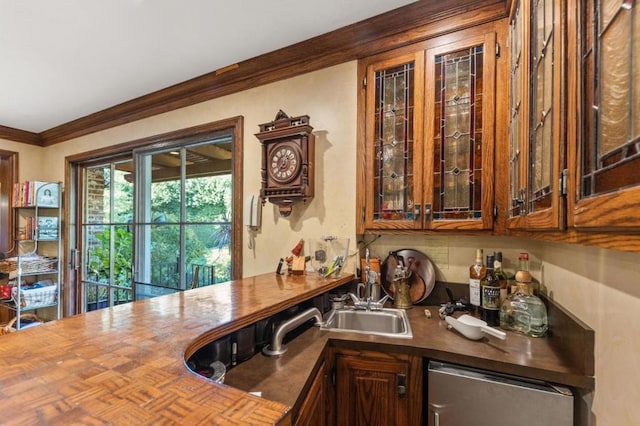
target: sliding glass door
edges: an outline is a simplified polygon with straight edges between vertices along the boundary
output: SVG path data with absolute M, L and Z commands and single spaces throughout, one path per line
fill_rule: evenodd
M 135 150 L 134 154 L 136 171 L 135 248 L 135 286 L 137 299 L 146 298 L 231 279 L 232 181 L 231 169 L 232 141 L 231 137 L 221 137 L 216 139 L 194 144 Z
M 69 236 L 71 256 L 65 292 L 76 304 L 69 303 L 65 316 L 239 278 L 242 270 L 241 244 L 242 234 L 241 223 L 237 218 L 242 216 L 242 117 L 237 117 L 125 143 L 114 147 L 81 154 L 69 158 L 69 211 L 67 231 Z
M 132 282 L 132 261 L 133 235 L 132 231 L 133 207 L 133 184 L 132 180 L 133 160 L 128 159 L 89 166 L 84 169 L 83 219 L 82 224 L 83 252 L 82 277 L 85 311 L 89 311 L 128 302 L 133 301 Z

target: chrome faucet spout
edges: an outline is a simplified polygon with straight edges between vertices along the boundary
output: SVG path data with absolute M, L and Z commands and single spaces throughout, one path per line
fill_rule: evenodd
M 323 319 L 319 309 L 314 307 L 309 309 L 286 321 L 279 326 L 274 333 L 271 344 L 263 348 L 263 353 L 268 356 L 276 356 L 284 354 L 287 350 L 286 346 L 282 343 L 284 338 L 288 332 L 293 330 L 311 319 L 315 319 L 315 325 L 319 326 L 323 324 Z

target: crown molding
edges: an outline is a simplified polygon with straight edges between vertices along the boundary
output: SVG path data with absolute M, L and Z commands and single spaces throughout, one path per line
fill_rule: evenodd
M 5 126 L 0 125 L 0 139 L 1 139 L 33 145 L 38 145 L 42 146 L 42 139 L 40 134 L 26 131 Z
M 14 129 L 6 134 L 6 139 L 39 145 L 45 147 L 89 134 L 259 86 L 386 51 L 451 31 L 507 17 L 507 0 L 420 0 L 406 6 L 304 41 L 203 75 L 57 126 L 38 134 Z M 5 127 L 0 127 L 0 137 L 3 137 Z M 450 21 L 442 25 L 438 24 L 446 20 Z

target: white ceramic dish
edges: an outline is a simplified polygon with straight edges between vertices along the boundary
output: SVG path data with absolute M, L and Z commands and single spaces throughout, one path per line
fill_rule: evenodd
M 486 322 L 467 314 L 464 314 L 457 318 L 448 315 L 445 320 L 451 328 L 453 328 L 469 339 L 474 340 L 478 340 L 482 338 L 485 333 L 503 340 L 506 340 L 506 333 L 488 326 Z

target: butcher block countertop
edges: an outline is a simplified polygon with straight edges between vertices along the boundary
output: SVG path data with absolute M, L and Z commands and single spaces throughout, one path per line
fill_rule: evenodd
M 0 337 L 0 424 L 133 424 L 137 425 L 180 424 L 253 424 L 257 425 L 290 424 L 290 407 L 285 404 L 254 396 L 228 386 L 215 384 L 189 371 L 184 361 L 200 347 L 207 343 L 353 280 L 353 274 L 347 274 L 335 279 L 323 279 L 312 276 L 293 276 L 283 277 L 271 273 L 117 306 L 55 321 Z
M 288 344 L 289 351 L 279 358 L 270 358 L 259 354 L 226 372 L 225 385 L 217 384 L 190 371 L 184 362 L 200 348 L 217 339 L 352 281 L 355 277 L 350 274 L 334 279 L 322 279 L 313 275 L 283 277 L 271 273 L 118 306 L 71 317 L 0 337 L 0 424 L 252 424 L 257 425 L 290 424 L 326 346 L 349 349 L 399 352 L 587 389 L 593 389 L 593 332 L 585 330 L 560 308 L 550 306 L 550 323 L 555 331 L 550 337 L 536 339 L 509 332 L 505 342 L 488 336 L 479 341 L 471 341 L 448 329 L 437 313 L 438 306 L 415 306 L 407 311 L 413 330 L 413 339 L 386 338 L 352 333 L 328 332 L 314 327 L 301 334 Z M 262 398 L 251 395 L 248 391 L 262 391 Z M 431 318 L 425 318 L 424 309 L 430 310 Z

